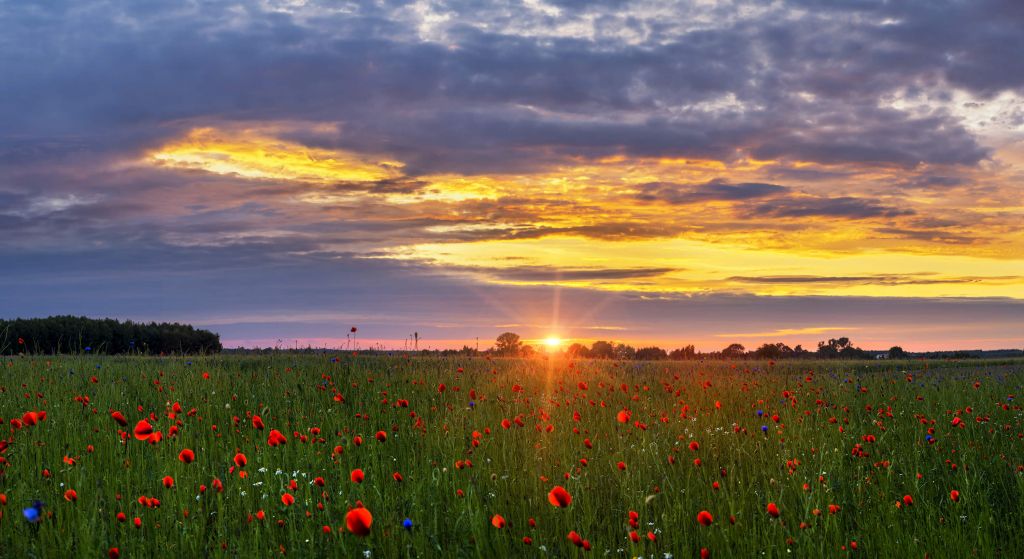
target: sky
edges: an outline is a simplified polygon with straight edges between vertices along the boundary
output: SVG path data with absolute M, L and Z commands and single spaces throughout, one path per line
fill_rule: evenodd
M 513 330 L 529 342 L 552 336 L 585 343 L 600 339 L 673 348 L 692 343 L 702 350 L 779 341 L 814 348 L 819 340 L 848 335 L 859 347 L 919 349 L 1024 348 L 1024 3 L 1014 0 L 810 0 L 738 2 L 621 0 L 140 2 L 0 0 L 0 318 L 67 314 L 190 323 L 219 332 L 226 347 L 287 345 L 344 346 L 353 325 L 359 346 L 404 347 L 416 331 L 422 347 L 490 346 L 499 333 Z

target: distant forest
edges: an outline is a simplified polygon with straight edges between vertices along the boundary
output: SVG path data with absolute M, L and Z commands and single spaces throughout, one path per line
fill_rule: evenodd
M 110 319 L 95 319 L 71 316 L 54 316 L 46 318 L 0 320 L 0 354 L 48 354 L 71 353 L 120 354 L 204 354 L 220 352 L 222 348 L 218 334 L 189 325 L 174 323 L 140 323 Z
M 938 351 L 911 353 L 898 346 L 893 346 L 887 350 L 867 350 L 856 347 L 848 337 L 839 337 L 818 342 L 816 349 L 808 350 L 799 345 L 791 347 L 783 343 L 765 343 L 755 349 L 749 350 L 739 343 L 733 343 L 719 351 L 698 352 L 692 344 L 669 351 L 656 346 L 636 348 L 627 344 L 608 341 L 596 341 L 588 347 L 576 342 L 564 349 L 565 355 L 576 358 L 656 361 L 661 360 L 702 360 L 707 359 L 758 360 L 809 359 L 882 359 L 949 358 L 955 359 L 976 358 L 1023 357 L 1024 351 L 1018 349 Z M 465 346 L 460 350 L 444 350 L 436 353 L 444 355 L 489 355 L 531 357 L 539 352 L 536 348 L 523 343 L 519 335 L 511 332 L 506 332 L 497 337 L 494 347 L 481 352 Z

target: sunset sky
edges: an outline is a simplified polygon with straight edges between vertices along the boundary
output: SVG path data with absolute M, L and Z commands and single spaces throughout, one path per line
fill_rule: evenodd
M 69 314 L 190 323 L 219 332 L 225 345 L 337 345 L 355 325 L 362 347 L 375 342 L 399 348 L 415 330 L 423 347 L 486 346 L 508 329 L 531 341 L 553 335 L 588 343 L 596 339 L 717 351 L 732 342 L 804 344 L 844 335 L 870 350 L 899 344 L 908 349 L 1024 348 L 1024 2 L 1013 0 L 875 2 L 868 0 L 746 2 L 589 0 L 316 2 L 263 0 L 258 2 L 0 2 L 0 318 Z

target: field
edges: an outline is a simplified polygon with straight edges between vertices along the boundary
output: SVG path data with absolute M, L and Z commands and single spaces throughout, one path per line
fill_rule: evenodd
M 1024 364 L 1017 362 L 634 362 L 279 355 L 246 357 L 168 358 L 75 356 L 4 358 L 0 372 L 0 410 L 6 442 L 0 447 L 0 557 L 268 557 L 272 556 L 407 557 L 609 556 L 614 557 L 917 557 L 1016 556 L 1024 546 L 1024 428 L 1020 403 Z

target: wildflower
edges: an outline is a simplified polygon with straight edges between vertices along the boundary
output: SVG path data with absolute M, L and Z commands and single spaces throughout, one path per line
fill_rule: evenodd
M 554 507 L 564 508 L 570 505 L 572 501 L 572 497 L 564 487 L 560 486 L 555 486 L 548 494 L 548 500 Z
M 373 519 L 370 511 L 362 507 L 358 507 L 351 510 L 346 514 L 345 521 L 347 529 L 352 533 L 359 536 L 365 536 L 369 534 Z
M 136 424 L 134 431 L 134 435 L 136 439 L 141 441 L 146 440 L 155 432 L 151 424 L 147 420 L 143 419 Z
M 39 523 L 42 519 L 42 510 L 44 503 L 38 500 L 34 500 L 32 505 L 22 510 L 23 515 L 29 523 Z

